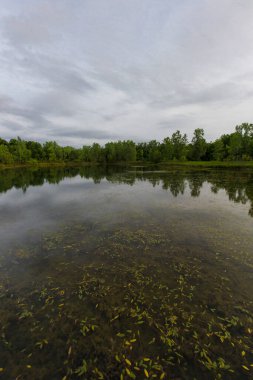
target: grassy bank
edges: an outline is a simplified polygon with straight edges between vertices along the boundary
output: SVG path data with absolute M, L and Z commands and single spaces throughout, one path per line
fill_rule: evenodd
M 108 164 L 106 165 L 129 166 L 149 166 L 153 165 L 158 166 L 164 168 L 176 167 L 199 168 L 253 168 L 253 161 L 178 161 L 172 160 L 174 161 L 165 161 L 158 163 L 135 161 L 137 162 L 117 162 Z M 98 165 L 103 165 L 101 163 L 91 162 L 80 162 L 76 161 L 74 162 L 50 162 L 26 163 L 0 164 L 0 170 L 9 169 L 23 168 L 32 167 L 40 167 L 44 168 L 53 167 L 72 167 Z
M 253 161 L 165 161 L 167 162 L 163 162 L 159 163 L 159 166 L 165 167 L 169 167 L 173 166 L 173 167 L 177 166 L 184 167 L 188 167 L 215 168 L 253 168 Z
M 26 168 L 30 167 L 31 168 L 35 168 L 39 167 L 41 168 L 60 167 L 78 167 L 83 166 L 98 165 L 98 163 L 78 162 L 62 162 L 58 161 L 60 162 L 51 162 L 25 163 L 1 164 L 0 165 L 0 170 L 11 169 L 22 168 Z

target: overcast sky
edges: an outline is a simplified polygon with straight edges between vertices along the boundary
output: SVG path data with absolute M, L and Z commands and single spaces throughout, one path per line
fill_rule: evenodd
M 186 133 L 191 139 L 194 128 L 204 128 L 207 140 L 212 140 L 224 133 L 231 133 L 237 124 L 244 122 L 253 122 L 253 0 L 30 0 L 0 0 L 0 137 L 8 139 L 18 136 L 41 141 L 54 140 L 61 144 L 79 146 L 96 141 L 102 144 L 109 140 L 132 139 L 136 141 L 161 140 L 178 129 Z

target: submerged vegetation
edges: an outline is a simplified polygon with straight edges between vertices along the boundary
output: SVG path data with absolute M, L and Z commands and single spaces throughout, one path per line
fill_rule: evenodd
M 244 263 L 245 269 L 243 276 L 238 273 L 238 258 L 234 252 L 221 253 L 223 248 L 215 237 L 218 251 L 204 250 L 197 246 L 188 247 L 178 246 L 171 239 L 172 235 L 149 222 L 140 227 L 128 228 L 122 225 L 114 230 L 92 224 L 64 226 L 57 232 L 44 236 L 39 247 L 14 250 L 11 256 L 2 257 L 0 270 L 1 324 L 0 346 L 2 371 L 6 379 L 95 379 L 247 379 L 253 374 L 253 321 L 252 282 L 246 269 L 252 270 L 253 260 Z
M 186 134 L 182 135 L 179 130 L 173 133 L 171 137 L 166 137 L 161 143 L 155 140 L 143 143 L 135 143 L 129 140 L 126 141 L 108 142 L 104 147 L 95 142 L 92 146 L 84 146 L 78 149 L 69 146 L 61 147 L 54 141 L 49 141 L 43 144 L 32 141 L 26 141 L 19 138 L 10 140 L 9 142 L 0 138 L 0 164 L 34 164 L 40 162 L 76 162 L 105 163 L 128 162 L 132 161 L 151 162 L 155 163 L 174 160 L 179 161 L 253 161 L 253 124 L 243 123 L 235 128 L 235 132 L 229 134 L 223 135 L 213 142 L 207 142 L 204 136 L 204 130 L 199 128 L 194 131 L 194 135 L 190 143 L 188 140 Z

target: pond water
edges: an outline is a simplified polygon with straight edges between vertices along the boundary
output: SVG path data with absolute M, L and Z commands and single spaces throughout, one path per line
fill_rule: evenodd
M 204 170 L 176 169 L 166 170 L 137 166 L 133 167 L 96 167 L 4 170 L 0 172 L 0 378 L 13 380 L 124 379 L 253 379 L 253 171 L 249 169 L 231 170 L 208 169 Z

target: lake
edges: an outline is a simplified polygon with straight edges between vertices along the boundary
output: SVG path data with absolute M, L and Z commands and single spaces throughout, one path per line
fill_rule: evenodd
M 104 167 L 88 167 L 15 169 L 0 171 L 0 378 L 10 380 L 129 379 L 253 379 L 253 169 L 207 169 L 173 168 L 164 170 L 154 167 L 130 166 Z

